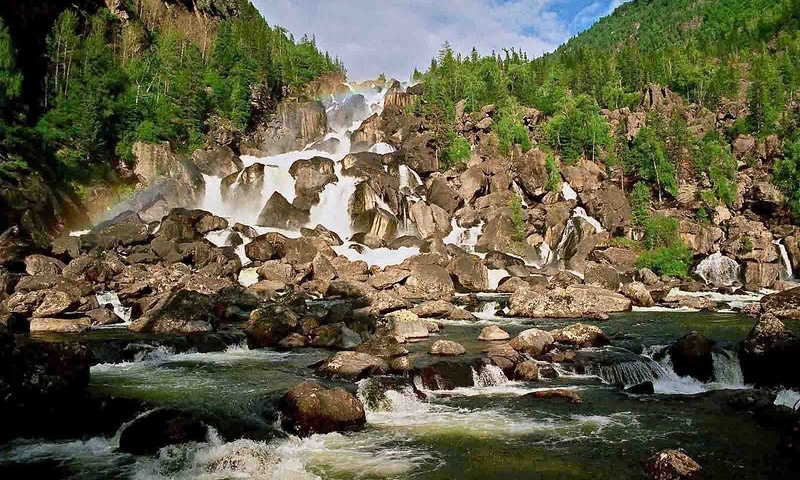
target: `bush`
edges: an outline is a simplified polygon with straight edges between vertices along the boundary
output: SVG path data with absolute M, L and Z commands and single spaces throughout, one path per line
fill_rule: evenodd
M 472 153 L 470 143 L 464 138 L 454 134 L 450 134 L 444 151 L 443 158 L 445 168 L 456 167 L 463 167 L 471 157 Z
M 599 113 L 599 106 L 594 99 L 586 95 L 581 95 L 568 103 L 564 113 L 559 114 L 552 118 L 545 127 L 545 134 L 547 142 L 551 147 L 560 149 L 566 162 L 574 162 L 583 156 L 594 158 L 602 148 L 611 144 L 611 136 L 608 122 Z
M 517 242 L 521 242 L 525 240 L 527 231 L 525 220 L 525 215 L 522 209 L 522 198 L 518 195 L 514 195 L 511 200 L 509 206 L 511 210 L 511 218 L 514 230 L 513 236 L 513 240 Z
M 561 190 L 563 182 L 560 170 L 560 164 L 552 153 L 548 151 L 546 158 L 546 167 L 548 174 L 548 178 L 546 188 L 548 191 L 557 192 Z
M 661 215 L 655 215 L 646 222 L 644 227 L 645 233 L 644 240 L 645 246 L 649 249 L 655 249 L 663 247 L 670 247 L 680 243 L 679 228 L 679 223 L 677 219 L 672 218 Z
M 650 204 L 651 194 L 650 187 L 643 182 L 637 182 L 634 187 L 632 194 L 631 204 L 633 224 L 636 229 L 644 229 L 650 218 Z
M 779 187 L 786 196 L 789 204 L 795 212 L 800 212 L 800 135 L 792 141 L 784 143 L 784 158 L 777 161 L 773 170 L 772 180 L 775 185 Z
M 641 253 L 637 262 L 638 268 L 648 268 L 657 274 L 681 278 L 685 278 L 689 276 L 689 269 L 691 268 L 693 256 L 691 251 L 683 242 L 678 242 L 668 247 L 661 247 Z
M 641 181 L 650 183 L 657 187 L 660 201 L 662 192 L 668 192 L 673 196 L 677 196 L 678 188 L 675 166 L 666 155 L 664 142 L 659 137 L 654 128 L 646 127 L 640 130 L 630 149 L 626 154 L 625 163 L 627 169 Z
M 532 148 L 528 130 L 521 120 L 522 114 L 518 105 L 513 100 L 508 100 L 498 111 L 498 117 L 494 124 L 494 130 L 497 134 L 499 139 L 499 149 L 501 153 L 508 155 L 514 146 L 519 145 L 525 153 Z

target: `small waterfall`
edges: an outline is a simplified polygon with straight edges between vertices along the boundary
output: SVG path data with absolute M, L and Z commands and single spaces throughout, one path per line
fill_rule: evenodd
M 556 249 L 554 259 L 564 260 L 565 258 L 566 250 L 571 238 L 577 234 L 577 230 L 576 219 L 582 219 L 591 225 L 595 229 L 595 233 L 599 233 L 604 230 L 599 221 L 588 215 L 582 207 L 575 207 L 573 214 L 567 221 L 562 236 Z
M 627 362 L 618 364 L 606 365 L 589 365 L 586 369 L 587 374 L 599 377 L 605 382 L 614 385 L 623 385 L 627 387 L 641 384 L 645 382 L 652 381 L 669 376 L 669 372 L 659 363 L 649 358 L 643 357 L 642 361 Z
M 790 280 L 794 279 L 794 274 L 792 264 L 788 254 L 788 252 L 782 240 L 775 240 L 773 243 L 778 247 L 783 268 L 783 280 Z
M 561 192 L 564 199 L 568 201 L 571 200 L 576 200 L 578 196 L 577 193 L 571 186 L 568 182 L 563 182 Z
M 339 180 L 335 183 L 327 185 L 320 196 L 320 202 L 311 209 L 311 225 L 320 224 L 337 233 L 343 239 L 349 238 L 352 234 L 351 217 L 349 208 L 358 183 L 360 179 L 343 175 L 340 161 L 335 168 L 335 172 Z
M 205 196 L 202 203 L 201 209 L 212 212 L 222 212 L 226 211 L 226 206 L 222 197 L 221 188 L 222 178 L 203 174 L 203 177 L 205 181 Z
M 740 388 L 744 387 L 744 379 L 740 363 L 737 354 L 728 350 L 720 350 L 712 352 L 714 372 L 714 382 L 724 387 L 735 388 Z
M 481 366 L 477 372 L 473 367 L 472 372 L 474 386 L 477 388 L 483 388 L 501 385 L 508 383 L 509 379 L 505 375 L 501 368 L 495 365 L 487 365 L 489 364 Z
M 703 279 L 705 283 L 717 287 L 727 287 L 733 285 L 739 280 L 740 272 L 740 266 L 736 261 L 718 252 L 705 258 L 695 269 L 695 273 Z

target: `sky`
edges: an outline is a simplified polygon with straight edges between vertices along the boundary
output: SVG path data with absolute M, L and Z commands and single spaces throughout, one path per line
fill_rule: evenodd
M 587 28 L 598 19 L 609 14 L 625 0 L 252 0 L 271 25 L 282 25 L 300 39 L 304 33 L 315 37 L 318 47 L 343 60 L 350 80 L 366 80 L 383 74 L 406 81 L 416 66 L 424 71 L 445 41 L 449 41 L 456 51 L 468 54 L 475 46 L 482 55 L 512 47 L 525 51 L 530 56 L 536 56 L 552 50 L 572 36 Z

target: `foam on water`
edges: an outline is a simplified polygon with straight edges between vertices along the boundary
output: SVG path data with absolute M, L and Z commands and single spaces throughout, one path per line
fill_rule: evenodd
M 496 270 L 492 268 L 489 272 L 489 290 L 496 290 L 499 286 L 500 281 L 505 278 L 511 276 L 507 270 L 503 269 Z
M 778 392 L 775 401 L 775 405 L 781 405 L 786 406 L 790 408 L 796 409 L 800 408 L 800 391 L 788 389 L 783 389 Z
M 383 248 L 373 249 L 365 249 L 362 254 L 348 246 L 350 245 L 346 243 L 342 246 L 332 247 L 337 254 L 345 256 L 352 261 L 364 260 L 369 266 L 377 266 L 381 268 L 391 265 L 399 264 L 408 258 L 420 253 L 418 248 L 410 247 L 403 247 L 396 249 Z

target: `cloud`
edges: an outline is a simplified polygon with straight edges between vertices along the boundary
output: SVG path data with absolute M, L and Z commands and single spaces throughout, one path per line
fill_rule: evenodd
M 415 67 L 425 69 L 446 39 L 456 51 L 468 53 L 474 45 L 483 55 L 509 47 L 522 49 L 530 56 L 537 56 L 553 49 L 577 31 L 585 28 L 606 12 L 610 2 L 617 4 L 619 0 L 506 0 L 400 0 L 387 1 L 366 0 L 252 0 L 269 22 L 283 26 L 299 37 L 305 33 L 315 36 L 318 46 L 343 59 L 351 79 L 371 78 L 381 73 L 406 80 Z

